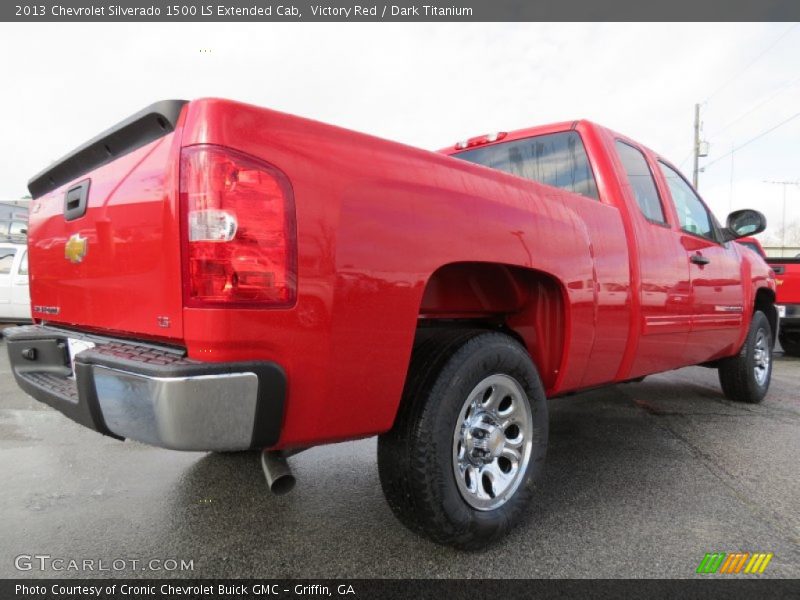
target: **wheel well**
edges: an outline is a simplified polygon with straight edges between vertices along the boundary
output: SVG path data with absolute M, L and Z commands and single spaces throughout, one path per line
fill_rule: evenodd
M 518 340 L 529 352 L 546 387 L 552 386 L 558 373 L 564 350 L 566 325 L 564 290 L 558 279 L 542 271 L 494 263 L 465 262 L 446 265 L 435 271 L 426 283 L 419 312 L 420 327 L 439 326 L 462 327 L 466 325 L 504 332 Z
M 754 305 L 754 311 L 762 311 L 766 315 L 772 331 L 773 344 L 776 337 L 778 328 L 778 318 L 777 311 L 775 307 L 775 294 L 772 290 L 765 288 L 759 288 L 756 293 Z

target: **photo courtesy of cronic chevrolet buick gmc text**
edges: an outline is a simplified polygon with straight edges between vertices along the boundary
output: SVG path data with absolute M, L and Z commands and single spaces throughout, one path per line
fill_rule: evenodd
M 635 141 L 587 121 L 574 121 L 471 138 L 437 154 L 259 107 L 218 99 L 158 102 L 96 137 L 30 180 L 29 256 L 34 324 L 5 330 L 14 377 L 23 390 L 80 423 L 106 435 L 178 450 L 233 451 L 259 448 L 270 488 L 283 493 L 295 482 L 285 458 L 313 445 L 377 435 L 380 482 L 390 507 L 403 524 L 437 542 L 476 549 L 500 537 L 522 516 L 543 468 L 548 439 L 547 398 L 696 364 L 718 369 L 723 392 L 732 400 L 757 404 L 768 393 L 776 319 L 774 274 L 759 256 L 731 240 L 764 230 L 764 216 L 753 210 L 735 211 L 722 228 L 673 164 Z

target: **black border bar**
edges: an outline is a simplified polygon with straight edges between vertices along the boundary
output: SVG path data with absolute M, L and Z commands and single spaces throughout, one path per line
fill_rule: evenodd
M 709 22 L 800 21 L 800 2 L 795 0 L 460 0 L 256 0 L 9 0 L 0 3 L 0 21 L 19 22 L 279 22 L 574 22 Z
M 210 600 L 253 600 L 302 598 L 381 599 L 397 598 L 447 600 L 486 598 L 520 599 L 567 598 L 617 599 L 622 598 L 678 598 L 685 600 L 723 598 L 727 600 L 765 598 L 796 598 L 799 580 L 775 580 L 732 576 L 728 578 L 661 580 L 535 580 L 525 579 L 491 580 L 481 579 L 467 580 L 383 579 L 376 580 L 354 579 L 325 579 L 305 580 L 283 579 L 98 579 L 0 580 L 0 596 L 5 600 L 32 598 L 39 600 L 78 600 L 102 598 L 108 600 L 130 600 L 135 597 L 151 600 L 179 599 Z M 145 588 L 146 592 L 134 595 L 124 592 L 125 586 Z M 38 587 L 39 593 L 21 593 L 16 586 Z M 79 588 L 86 588 L 86 593 L 64 593 Z

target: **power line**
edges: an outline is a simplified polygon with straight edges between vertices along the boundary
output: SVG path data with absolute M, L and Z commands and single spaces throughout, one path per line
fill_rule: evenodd
M 747 116 L 770 102 L 779 96 L 784 92 L 799 82 L 800 82 L 800 76 L 782 87 L 768 98 L 757 104 L 728 123 L 712 135 L 707 137 L 707 139 L 712 139 L 728 129 L 733 125 L 739 122 Z
M 783 121 L 764 131 L 740 145 L 734 148 L 729 152 L 718 158 L 704 165 L 703 170 L 726 158 L 735 152 L 754 142 L 796 118 L 800 116 L 800 112 L 798 112 Z
M 702 102 L 701 105 L 707 104 L 710 99 L 715 96 L 731 82 L 748 69 L 770 51 L 800 23 L 794 23 L 787 28 L 777 39 L 753 59 L 743 68 L 729 78 Z M 799 77 L 784 85 L 771 95 L 734 119 L 710 136 L 705 136 L 705 140 L 712 139 L 760 108 L 769 103 L 795 84 L 800 81 Z M 695 139 L 695 148 L 681 160 L 678 164 L 680 170 L 683 166 L 698 150 L 698 143 Z M 721 159 L 733 154 L 738 148 L 734 148 L 731 152 L 705 166 L 708 166 Z M 742 147 L 753 140 L 751 140 L 739 147 Z M 702 129 L 702 122 L 700 126 Z
M 771 44 L 746 65 L 744 68 L 735 73 L 716 89 L 704 100 L 703 104 L 707 103 L 723 89 L 744 72 L 747 70 L 771 50 L 799 24 L 795 23 L 790 26 Z
M 682 169 L 683 165 L 687 162 L 686 161 L 692 157 L 694 152 L 693 151 L 686 155 L 686 156 L 683 160 L 678 163 L 678 166 L 679 170 Z

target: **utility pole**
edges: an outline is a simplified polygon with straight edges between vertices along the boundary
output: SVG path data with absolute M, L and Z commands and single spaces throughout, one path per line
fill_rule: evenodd
M 698 188 L 699 164 L 700 138 L 700 104 L 695 104 L 694 119 L 694 133 L 693 156 L 693 173 L 692 182 L 695 189 Z
M 786 231 L 787 227 L 786 216 L 786 192 L 788 186 L 796 186 L 800 187 L 800 180 L 792 181 L 770 181 L 764 180 L 763 182 L 768 184 L 779 185 L 783 186 L 782 209 L 782 225 L 781 248 L 782 252 L 785 251 L 786 245 Z
M 697 190 L 699 181 L 699 173 L 703 171 L 699 166 L 699 158 L 707 157 L 709 153 L 709 143 L 700 139 L 702 125 L 700 119 L 700 104 L 695 104 L 694 122 L 693 171 L 693 176 L 692 180 L 695 190 Z

